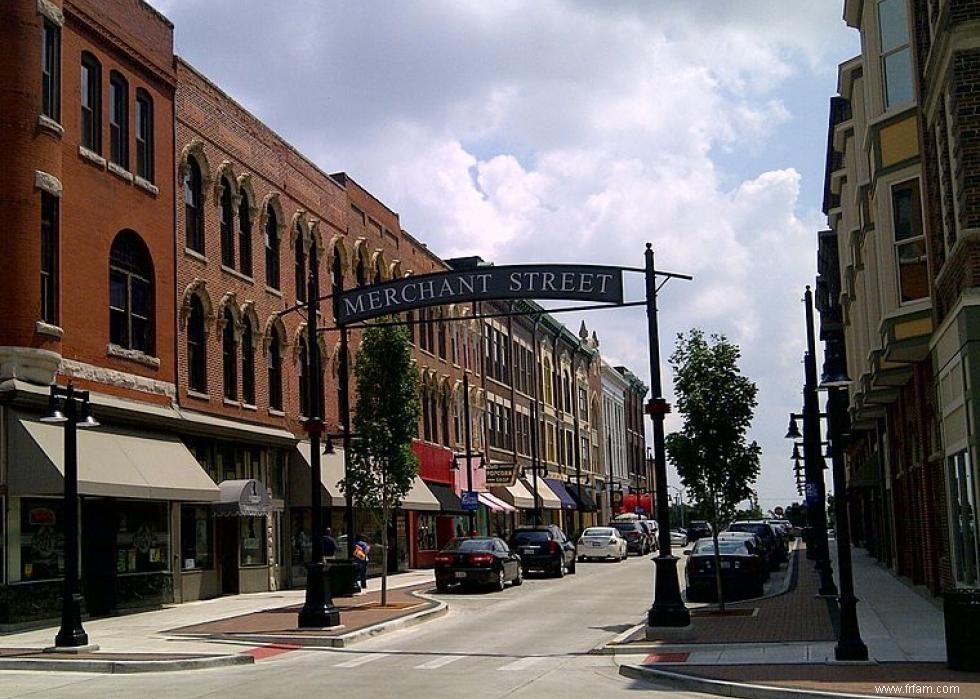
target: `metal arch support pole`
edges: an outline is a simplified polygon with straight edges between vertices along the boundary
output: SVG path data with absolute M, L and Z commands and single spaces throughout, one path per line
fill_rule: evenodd
M 645 254 L 645 272 L 651 380 L 651 397 L 648 408 L 653 426 L 655 465 L 656 506 L 660 539 L 658 556 L 654 559 L 656 563 L 656 580 L 654 601 L 648 612 L 648 636 L 652 627 L 685 627 L 690 625 L 690 614 L 681 596 L 677 570 L 678 557 L 672 555 L 670 539 L 669 504 L 667 487 L 664 422 L 668 407 L 662 396 L 660 365 L 659 338 L 656 297 L 657 293 L 653 251 L 651 244 L 647 243 Z
M 473 488 L 472 479 L 472 445 L 471 422 L 469 402 L 469 372 L 464 370 L 463 385 L 463 390 L 465 398 L 464 405 L 465 435 L 466 461 L 467 492 L 472 492 Z M 468 521 L 469 527 L 467 535 L 472 535 L 475 531 L 475 511 L 469 509 L 468 514 Z

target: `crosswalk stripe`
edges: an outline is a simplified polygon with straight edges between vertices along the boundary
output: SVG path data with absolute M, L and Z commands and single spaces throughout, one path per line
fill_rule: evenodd
M 341 663 L 334 665 L 334 667 L 341 668 L 353 668 L 388 656 L 388 653 L 370 653 L 368 654 L 364 654 Z
M 517 671 L 526 669 L 543 660 L 543 658 L 531 656 L 523 658 L 499 667 L 498 670 L 505 671 Z
M 444 656 L 438 657 L 416 666 L 414 669 L 428 670 L 440 668 L 453 662 L 459 660 L 465 656 L 459 655 L 448 655 Z

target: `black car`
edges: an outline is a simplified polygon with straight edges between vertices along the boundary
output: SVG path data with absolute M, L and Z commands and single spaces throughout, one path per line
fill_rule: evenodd
M 761 596 L 764 592 L 763 578 L 761 574 L 762 562 L 744 540 L 719 540 L 718 547 L 722 584 L 722 590 L 726 600 L 733 600 Z M 715 555 L 714 542 L 708 538 L 697 542 L 692 550 L 684 552 L 690 556 L 685 569 L 687 584 L 687 597 L 688 601 L 711 600 L 717 598 L 717 586 L 715 572 Z
M 515 587 L 523 584 L 523 571 L 520 557 L 510 549 L 504 541 L 495 537 L 461 537 L 452 539 L 434 558 L 437 589 L 442 592 L 447 591 L 452 584 L 475 585 L 490 585 L 502 591 L 509 580 Z
M 710 537 L 713 532 L 711 525 L 707 522 L 694 520 L 689 523 L 687 529 L 687 534 L 689 542 L 693 543 L 701 538 Z
M 648 535 L 645 529 L 641 526 L 637 520 L 629 520 L 625 521 L 612 521 L 609 526 L 616 528 L 626 540 L 627 544 L 627 553 L 634 552 L 639 555 L 647 553 L 650 545 Z
M 734 521 L 727 527 L 727 531 L 742 532 L 751 532 L 757 536 L 761 544 L 761 548 L 765 549 L 766 556 L 769 560 L 770 567 L 774 570 L 778 568 L 781 561 L 787 560 L 787 555 L 782 541 L 776 533 L 774 527 L 768 523 L 755 521 Z
M 524 573 L 537 570 L 550 573 L 561 578 L 567 573 L 572 574 L 576 573 L 576 547 L 560 528 L 554 525 L 543 525 L 535 527 L 518 527 L 511 537 L 511 548 L 519 554 Z

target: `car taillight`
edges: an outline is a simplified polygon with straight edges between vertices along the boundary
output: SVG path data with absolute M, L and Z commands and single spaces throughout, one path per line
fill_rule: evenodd
M 559 552 L 559 546 L 558 542 L 554 540 L 550 540 L 548 545 L 549 549 L 549 553 L 555 554 Z
M 435 555 L 434 562 L 438 564 L 449 564 L 453 562 L 453 556 L 449 554 L 440 554 Z
M 471 565 L 479 566 L 488 565 L 493 562 L 493 555 L 488 553 L 475 553 L 469 555 L 468 560 Z
M 614 538 L 610 538 L 608 542 L 611 545 L 615 545 L 616 543 L 616 539 Z

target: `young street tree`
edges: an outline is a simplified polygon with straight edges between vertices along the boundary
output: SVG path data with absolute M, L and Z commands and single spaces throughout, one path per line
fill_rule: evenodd
M 757 386 L 739 373 L 740 349 L 720 334 L 707 337 L 701 329 L 692 329 L 686 336 L 678 335 L 676 348 L 670 360 L 674 373 L 674 387 L 678 411 L 684 416 L 683 429 L 666 437 L 667 454 L 675 466 L 685 487 L 701 505 L 713 528 L 716 588 L 721 612 L 725 611 L 718 548 L 718 532 L 721 525 L 731 519 L 740 503 L 754 495 L 752 487 L 759 473 L 760 448 L 756 442 L 746 442 L 746 436 L 757 402 Z
M 410 489 L 418 468 L 418 461 L 410 447 L 421 413 L 418 369 L 412 361 L 408 333 L 404 326 L 382 324 L 398 319 L 386 317 L 364 331 L 354 369 L 358 391 L 349 464 L 350 493 L 346 493 L 346 483 L 341 481 L 346 494 L 358 506 L 371 512 L 381 532 L 382 575 L 381 604 L 387 605 L 388 527 L 394 512 Z

